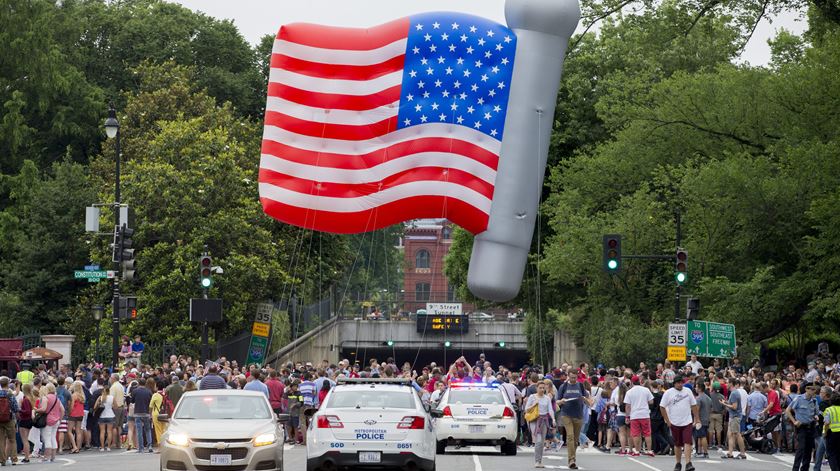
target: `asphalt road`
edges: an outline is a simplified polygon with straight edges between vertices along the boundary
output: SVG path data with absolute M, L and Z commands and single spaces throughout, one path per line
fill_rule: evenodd
M 113 451 L 109 453 L 85 452 L 80 454 L 59 456 L 56 463 L 48 465 L 33 463 L 5 469 L 30 470 L 86 470 L 103 469 L 123 471 L 154 471 L 159 469 L 159 455 L 131 452 Z M 437 457 L 437 470 L 442 471 L 514 471 L 534 469 L 533 450 L 521 447 L 517 457 L 500 456 L 489 447 L 471 447 L 456 451 L 450 447 L 447 454 Z M 621 471 L 672 471 L 674 466 L 674 457 L 647 457 L 631 458 L 604 454 L 595 450 L 588 449 L 578 451 L 577 462 L 580 470 Z M 771 455 L 750 454 L 748 460 L 721 460 L 717 454 L 706 460 L 699 459 L 694 461 L 697 471 L 727 470 L 744 471 L 782 471 L 791 468 L 793 456 L 789 454 Z M 287 447 L 284 470 L 289 471 L 305 471 L 305 450 L 302 446 Z M 553 452 L 546 454 L 543 462 L 547 469 L 568 469 L 565 450 L 558 453 Z

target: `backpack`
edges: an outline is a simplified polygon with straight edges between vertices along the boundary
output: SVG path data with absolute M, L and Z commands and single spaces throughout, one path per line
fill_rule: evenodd
M 173 411 L 174 407 L 169 395 L 163 392 L 162 397 L 162 405 L 160 406 L 159 413 L 156 419 L 160 422 L 168 422 Z
M 8 395 L 3 395 L 5 396 L 0 396 L 0 423 L 7 423 L 12 420 L 12 416 L 10 399 Z

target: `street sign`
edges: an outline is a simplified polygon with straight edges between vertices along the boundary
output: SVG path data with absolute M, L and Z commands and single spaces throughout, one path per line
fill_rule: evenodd
M 264 337 L 258 337 L 252 336 L 248 351 L 248 355 L 247 364 L 262 364 L 267 352 L 268 338 Z
M 259 337 L 268 337 L 270 332 L 271 325 L 267 323 L 255 322 L 254 321 L 252 329 L 252 335 Z
M 97 282 L 103 279 L 108 278 L 108 272 L 99 270 L 90 270 L 86 269 L 84 270 L 80 270 L 74 271 L 74 279 L 87 279 L 88 282 Z
M 698 357 L 731 358 L 735 356 L 736 348 L 735 340 L 736 338 L 734 325 L 703 321 L 689 321 L 687 325 L 687 353 L 697 355 Z
M 86 265 L 84 268 L 84 270 L 89 271 L 96 271 L 100 270 L 100 266 L 98 265 Z
M 667 346 L 667 361 L 686 362 L 686 346 Z
M 668 337 L 668 346 L 671 347 L 675 346 L 679 346 L 686 347 L 686 334 L 687 328 L 686 324 L 678 324 L 673 323 L 669 324 Z
M 426 310 L 428 314 L 455 315 L 462 315 L 462 303 L 427 303 Z
M 248 351 L 248 358 L 247 363 L 251 363 L 262 364 L 266 356 L 270 342 L 270 336 L 274 306 L 270 303 L 261 303 L 257 305 L 257 312 L 252 327 L 252 333 L 250 345 Z

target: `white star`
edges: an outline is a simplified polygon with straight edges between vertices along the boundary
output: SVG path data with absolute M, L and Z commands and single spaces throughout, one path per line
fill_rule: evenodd
M 475 62 L 475 66 L 478 68 L 482 67 L 483 63 L 479 60 Z
M 430 92 L 427 91 L 423 93 L 423 97 L 425 98 L 429 98 L 430 96 Z
M 413 97 L 414 98 L 412 94 L 408 94 L 406 98 L 407 98 L 407 101 L 413 101 Z
M 506 36 L 504 40 L 505 43 L 510 43 L 512 40 L 513 39 L 509 36 Z
M 415 111 L 418 112 L 422 110 L 422 105 L 418 104 L 415 107 Z
M 446 115 L 444 114 L 443 114 L 439 115 L 440 122 L 441 121 L 445 121 L 446 119 Z
M 448 98 L 448 97 L 450 94 L 451 93 L 446 90 L 445 89 L 442 93 L 442 95 L 444 98 Z
M 411 120 L 409 119 L 405 119 L 404 122 L 405 126 L 409 126 L 411 124 Z
M 423 123 L 427 122 L 427 118 L 428 119 L 425 115 L 422 115 L 420 118 L 421 122 Z
M 445 62 L 445 58 L 442 56 L 441 55 L 438 59 L 438 63 L 441 64 L 443 64 Z
M 453 44 L 450 44 L 449 49 L 450 52 L 455 52 L 456 48 L 457 47 Z
M 451 75 L 453 71 L 454 70 L 450 67 L 445 68 L 447 76 L 448 75 Z
M 424 35 L 424 39 L 427 41 L 431 41 L 431 35 L 427 33 L 427 34 Z
M 503 89 L 505 88 L 505 84 L 504 81 L 498 83 L 498 88 Z
M 424 59 L 421 59 L 421 63 L 422 65 L 426 65 L 428 64 L 428 60 L 426 58 L 422 58 Z
M 492 129 L 490 135 L 491 133 L 491 136 L 495 137 L 498 133 L 495 129 Z
M 485 82 L 490 78 L 485 74 L 484 73 L 481 77 L 481 79 L 484 83 Z
M 461 99 L 464 100 L 467 98 L 467 94 L 465 93 L 461 93 L 460 96 Z
M 471 74 L 470 70 L 469 69 L 465 69 L 467 70 L 464 70 L 464 75 L 465 77 L 469 77 Z
M 436 102 L 433 102 L 431 106 L 432 108 L 432 110 L 438 110 L 439 106 Z
M 486 120 L 490 120 L 491 119 L 491 115 L 488 111 L 488 113 L 485 113 L 484 117 Z
M 462 116 L 459 116 L 457 119 L 457 123 L 460 124 L 462 124 L 464 120 Z
M 409 72 L 409 74 L 411 78 L 415 78 L 417 74 L 417 72 L 413 70 Z
M 492 54 L 490 51 L 486 51 L 485 53 L 485 57 L 488 58 L 489 58 L 493 55 Z
M 487 35 L 488 36 L 492 38 L 493 36 L 494 38 L 494 32 L 492 30 L 488 30 Z
M 503 48 L 502 44 L 497 44 L 496 46 L 496 50 L 499 51 L 501 51 Z
M 501 62 L 503 65 L 507 65 L 509 62 L 509 61 L 506 57 L 504 58 L 503 58 Z
M 473 84 L 471 87 L 471 89 L 474 93 L 475 92 L 478 90 L 478 86 L 477 84 Z
M 461 84 L 460 82 L 456 80 L 454 83 L 454 88 L 458 89 L 458 87 L 459 89 Z
M 451 26 L 453 30 L 458 30 L 458 29 L 460 25 L 456 22 L 451 25 Z
M 451 107 L 451 111 L 452 109 L 453 111 L 457 110 L 458 106 L 456 103 L 452 103 Z
M 494 97 L 496 94 L 496 92 L 495 91 L 491 89 L 488 94 L 490 97 Z
M 486 43 L 485 42 L 483 38 L 480 38 L 478 41 L 478 45 L 481 46 L 482 46 Z
M 435 29 L 439 29 L 440 24 L 437 22 L 436 22 L 432 24 L 433 28 Z
M 441 37 L 442 40 L 447 41 L 449 37 L 450 36 L 446 33 L 443 33 Z
M 434 82 L 436 87 L 441 87 L 442 83 L 442 81 L 440 81 L 439 79 Z
M 467 52 L 470 54 L 472 54 L 474 50 L 470 45 L 467 49 Z
M 415 46 L 413 49 L 413 53 L 415 54 L 419 54 L 420 50 L 419 47 Z
M 462 42 L 466 42 L 468 38 L 465 34 L 462 34 L 460 38 Z
M 426 70 L 428 75 L 432 75 L 434 72 L 434 70 L 430 67 Z
M 492 67 L 491 71 L 494 73 L 498 73 L 500 69 L 496 66 L 495 66 L 493 67 Z
M 476 121 L 474 126 L 476 129 L 480 129 L 481 125 L 480 121 Z
M 433 44 L 433 45 L 430 46 L 430 51 L 432 52 L 436 52 L 437 46 Z
M 418 88 L 420 88 L 420 89 L 424 88 L 425 83 L 423 81 L 419 81 L 418 84 Z
M 417 24 L 415 29 L 419 31 L 423 29 L 423 25 L 421 24 Z
M 478 98 L 477 102 L 479 105 L 483 105 L 484 103 L 484 99 L 482 98 Z
M 499 112 L 501 111 L 501 107 L 497 105 L 495 107 L 494 105 L 493 111 L 495 112 Z
M 460 65 L 462 65 L 464 63 L 464 59 L 462 58 L 458 58 L 457 60 L 457 64 Z
M 471 106 L 470 106 L 467 108 L 467 112 L 471 114 L 472 113 L 474 112 L 474 108 Z
M 473 33 L 474 33 L 478 30 L 477 29 L 475 26 L 471 26 L 470 28 L 470 32 Z

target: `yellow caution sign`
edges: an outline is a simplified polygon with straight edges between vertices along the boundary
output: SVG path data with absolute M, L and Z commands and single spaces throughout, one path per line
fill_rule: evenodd
M 667 346 L 667 358 L 669 361 L 686 362 L 686 346 Z
M 253 322 L 252 334 L 253 336 L 262 337 L 269 337 L 270 329 L 270 324 L 258 322 Z M 683 348 L 683 355 L 685 352 L 685 348 Z

